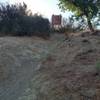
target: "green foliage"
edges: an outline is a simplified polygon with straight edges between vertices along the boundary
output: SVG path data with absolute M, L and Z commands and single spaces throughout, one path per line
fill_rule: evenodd
M 1 33 L 5 33 L 5 35 L 19 35 L 21 36 L 26 35 L 30 36 L 32 35 L 43 36 L 47 36 L 45 35 L 49 36 L 49 32 L 50 28 L 49 20 L 45 18 L 42 17 L 42 16 L 35 14 L 36 15 L 32 15 L 31 11 L 27 9 L 27 5 L 24 3 L 22 4 L 13 4 L 15 5 L 11 4 L 12 5 L 8 4 L 5 5 L 1 4 L 0 7 L 0 31 Z
M 96 16 L 99 10 L 99 7 L 98 7 L 100 3 L 100 1 L 99 0 L 95 0 L 95 3 L 94 0 L 58 0 L 61 2 L 59 4 L 60 8 L 64 9 L 62 10 L 66 10 L 66 9 L 71 11 L 75 13 L 77 15 L 85 15 L 85 13 L 88 13 L 89 18 L 93 18 L 91 17 Z
M 81 16 L 85 16 L 87 19 L 88 24 L 91 30 L 92 28 L 93 30 L 91 22 L 92 18 L 97 17 L 98 13 L 100 18 L 100 13 L 99 15 L 100 11 L 100 0 L 59 0 L 59 7 L 64 10 L 69 10 L 73 12 L 74 12 L 75 15 L 79 17 L 79 16 L 83 17 Z
M 97 62 L 96 65 L 96 70 L 99 74 L 100 72 L 100 62 Z
M 60 8 L 64 11 L 67 10 L 71 11 L 75 13 L 80 13 L 81 12 L 79 8 L 78 10 L 78 6 L 77 8 L 72 2 L 71 4 L 71 0 L 70 1 L 68 0 L 58 0 L 61 2 L 58 4 Z

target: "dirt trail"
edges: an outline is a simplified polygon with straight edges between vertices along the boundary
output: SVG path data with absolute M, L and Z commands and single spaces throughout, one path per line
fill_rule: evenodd
M 40 68 L 36 73 L 34 77 L 31 81 L 31 83 L 26 92 L 24 92 L 23 96 L 18 99 L 21 100 L 100 100 L 100 79 L 99 75 L 96 75 L 96 63 L 100 61 L 100 37 L 90 35 L 83 37 L 80 35 L 78 36 L 73 36 L 69 39 L 65 41 L 54 50 L 53 51 L 46 59 L 42 61 Z
M 94 72 L 96 71 L 95 66 L 98 61 L 100 61 L 100 37 L 96 36 L 91 36 L 93 35 L 82 37 L 81 35 L 73 36 L 70 38 L 64 41 L 64 35 L 56 34 L 49 39 L 51 40 L 44 40 L 39 38 L 33 37 L 24 37 L 20 38 L 18 37 L 6 37 L 0 38 L 0 70 L 1 68 L 0 75 L 0 100 L 100 100 L 100 77 Z
M 41 60 L 45 59 L 45 58 L 52 50 L 51 48 L 55 46 L 55 44 L 52 44 L 52 41 L 40 39 L 41 38 L 31 37 L 21 37 L 23 38 L 15 37 L 1 37 L 0 40 L 0 100 L 17 100 L 26 89 L 27 88 L 29 87 L 30 80 L 34 77 L 34 73 L 39 69 Z M 56 39 L 55 42 L 56 44 L 58 40 L 59 42 L 59 37 L 57 41 Z

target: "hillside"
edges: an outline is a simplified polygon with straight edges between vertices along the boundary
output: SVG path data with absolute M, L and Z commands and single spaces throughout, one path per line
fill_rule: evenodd
M 1 37 L 0 40 L 0 100 L 100 100 L 100 76 L 96 66 L 99 61 L 100 63 L 100 36 L 95 34 L 93 35 L 87 34 L 89 33 L 83 33 L 85 34 L 72 35 L 65 39 L 65 36 L 62 34 L 56 34 L 52 35 L 50 39 L 48 40 L 41 39 L 36 37 Z

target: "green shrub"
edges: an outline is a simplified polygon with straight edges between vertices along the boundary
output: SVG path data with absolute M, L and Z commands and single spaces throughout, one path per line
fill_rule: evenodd
M 24 2 L 23 4 L 13 4 L 9 5 L 11 4 L 3 5 L 1 3 L 0 8 L 0 33 L 4 33 L 3 34 L 5 33 L 5 35 L 14 35 L 23 36 L 25 35 L 30 36 L 34 35 L 39 36 L 49 36 L 50 27 L 49 20 L 39 15 L 32 15 L 31 10 L 30 12 L 27 8 L 27 6 Z
M 97 62 L 96 65 L 96 69 L 97 73 L 100 73 L 100 62 Z

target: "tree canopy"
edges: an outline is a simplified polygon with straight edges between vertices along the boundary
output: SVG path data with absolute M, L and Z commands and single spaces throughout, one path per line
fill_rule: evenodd
M 91 31 L 93 31 L 94 30 L 92 25 L 91 20 L 96 17 L 100 17 L 100 0 L 59 0 L 59 6 L 62 10 L 66 11 L 64 10 L 68 10 L 74 12 L 75 15 L 79 17 L 81 16 L 85 16 L 87 19 L 88 25 Z

